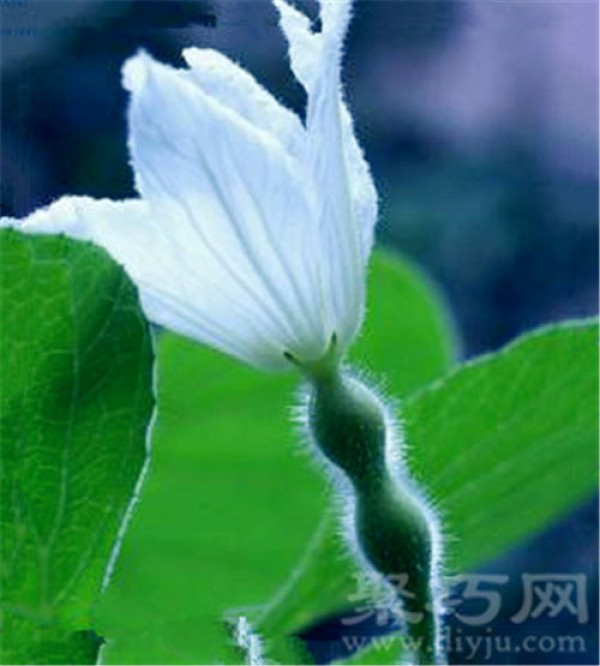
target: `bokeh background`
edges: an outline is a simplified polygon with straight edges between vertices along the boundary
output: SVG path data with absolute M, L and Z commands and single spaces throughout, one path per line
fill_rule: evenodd
M 466 357 L 494 350 L 523 331 L 551 321 L 596 314 L 598 303 L 598 6 L 595 1 L 359 0 L 347 47 L 344 75 L 349 103 L 382 200 L 378 242 L 399 249 L 425 267 L 443 289 L 457 321 Z M 126 150 L 125 95 L 119 83 L 122 61 L 140 47 L 173 64 L 181 64 L 180 49 L 189 45 L 216 48 L 235 58 L 291 108 L 303 113 L 304 93 L 289 72 L 274 10 L 266 0 L 165 1 L 158 0 L 2 0 L 1 7 L 1 214 L 21 216 L 65 193 L 121 198 L 134 194 Z M 489 567 L 490 572 L 586 573 L 590 614 L 585 653 L 563 655 L 565 663 L 598 663 L 597 501 L 583 507 L 562 524 Z M 510 607 L 494 629 L 501 633 L 569 633 L 577 620 L 565 613 L 517 628 L 507 619 L 516 611 Z M 321 658 L 335 656 L 340 623 L 333 621 L 307 631 L 305 638 Z M 547 655 L 523 654 L 520 663 L 545 663 Z M 514 655 L 494 654 L 489 663 L 514 662 Z M 521 590 L 515 579 L 514 602 L 518 610 Z M 301 5 L 316 17 L 314 3 Z

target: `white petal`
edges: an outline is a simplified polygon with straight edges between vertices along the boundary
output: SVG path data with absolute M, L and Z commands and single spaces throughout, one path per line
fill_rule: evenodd
M 124 71 L 125 86 L 133 93 L 130 111 L 130 145 L 138 187 L 158 220 L 177 228 L 169 233 L 175 238 L 183 260 L 204 279 L 207 275 L 229 297 L 228 307 L 254 313 L 256 324 L 266 340 L 276 345 L 280 356 L 289 351 L 303 358 L 318 358 L 327 347 L 332 329 L 323 310 L 315 213 L 308 186 L 297 164 L 271 135 L 252 125 L 235 111 L 222 105 L 189 80 L 188 74 L 157 63 L 145 55 L 139 55 L 127 62 Z M 217 309 L 226 317 L 225 306 Z
M 306 89 L 308 95 L 307 128 L 309 139 L 310 168 L 317 189 L 323 193 L 320 209 L 321 231 L 324 245 L 330 250 L 327 265 L 329 269 L 328 281 L 333 297 L 339 336 L 344 344 L 348 344 L 360 326 L 364 305 L 364 292 L 365 266 L 371 250 L 373 230 L 377 214 L 377 203 L 375 191 L 369 171 L 355 138 L 350 117 L 343 103 L 340 87 L 340 66 L 342 47 L 350 16 L 351 2 L 346 0 L 320 1 L 322 32 L 312 34 L 308 18 L 283 0 L 273 0 L 280 13 L 281 26 L 289 42 L 291 65 L 296 76 Z
M 358 227 L 360 235 L 360 246 L 363 263 L 366 265 L 369 259 L 374 239 L 374 230 L 378 216 L 378 197 L 371 173 L 361 148 L 355 136 L 351 115 L 345 105 L 342 104 L 341 118 L 342 122 L 342 141 L 345 151 L 345 157 L 349 180 L 349 185 L 354 223 Z
M 364 296 L 364 278 L 363 265 L 359 244 L 359 231 L 354 223 L 349 188 L 349 179 L 342 140 L 341 109 L 338 90 L 339 86 L 338 65 L 327 60 L 323 64 L 323 72 L 317 79 L 309 97 L 307 116 L 307 127 L 309 138 L 310 167 L 317 188 L 322 194 L 320 202 L 320 224 L 322 241 L 329 254 L 327 265 L 329 272 L 328 276 L 334 300 L 333 305 L 339 329 L 338 334 L 343 345 L 348 344 L 348 339 L 353 337 L 361 321 Z
M 155 279 L 159 279 L 162 265 L 155 251 L 156 242 L 149 245 L 145 242 L 152 231 L 152 221 L 147 204 L 140 200 L 131 200 L 116 202 L 108 199 L 96 200 L 86 197 L 63 197 L 47 207 L 39 209 L 23 219 L 3 218 L 2 225 L 15 227 L 26 233 L 39 234 L 64 234 L 74 239 L 90 241 L 105 248 L 115 260 L 125 266 L 130 275 L 137 276 L 143 274 L 145 278 L 150 271 Z
M 313 86 L 314 82 L 318 75 L 321 58 L 321 51 L 322 43 L 319 35 L 312 33 L 310 19 L 305 15 L 296 9 L 286 0 L 272 0 L 279 13 L 281 27 L 288 41 L 289 49 L 290 63 L 295 76 L 308 92 Z
M 226 106 L 234 110 L 256 127 L 274 134 L 285 149 L 300 160 L 306 148 L 304 127 L 297 115 L 282 105 L 246 71 L 224 55 L 212 49 L 185 48 L 182 55 L 190 67 L 191 76 L 204 92 Z
M 322 32 L 324 35 L 332 37 L 338 41 L 340 45 L 347 31 L 351 16 L 352 0 L 320 0 L 320 15 L 323 27 Z
M 290 366 L 283 356 L 281 347 L 269 337 L 268 324 L 257 320 L 256 313 L 243 303 L 235 289 L 229 289 L 206 270 L 206 265 L 190 266 L 188 256 L 182 256 L 177 245 L 171 242 L 174 230 L 165 227 L 152 217 L 149 206 L 141 201 L 126 201 L 96 200 L 86 197 L 65 197 L 23 219 L 2 218 L 0 225 L 4 227 L 14 227 L 25 233 L 40 234 L 62 233 L 80 240 L 87 240 L 105 248 L 117 262 L 122 264 L 139 289 L 141 303 L 148 318 L 155 323 L 178 333 L 214 347 L 257 367 L 268 370 L 285 369 Z

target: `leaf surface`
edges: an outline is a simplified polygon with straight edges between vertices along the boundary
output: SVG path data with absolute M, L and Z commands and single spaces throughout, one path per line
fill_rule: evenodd
M 469 570 L 500 554 L 527 536 L 539 532 L 566 514 L 593 493 L 598 480 L 598 327 L 595 321 L 549 326 L 522 337 L 499 352 L 464 365 L 439 382 L 407 401 L 404 412 L 408 440 L 411 444 L 411 467 L 440 508 L 453 546 L 449 553 L 449 565 L 460 570 Z
M 7 663 L 95 663 L 101 640 L 92 631 L 92 610 L 115 552 L 115 544 L 146 458 L 146 431 L 153 410 L 152 377 L 153 352 L 150 332 L 139 307 L 137 293 L 121 269 L 98 248 L 57 236 L 26 236 L 12 230 L 0 230 L 0 592 L 1 608 L 0 661 Z

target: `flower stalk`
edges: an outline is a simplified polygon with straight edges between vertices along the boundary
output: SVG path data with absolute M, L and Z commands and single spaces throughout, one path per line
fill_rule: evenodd
M 415 664 L 442 664 L 445 660 L 440 648 L 440 605 L 437 579 L 439 539 L 435 516 L 409 478 L 400 480 L 395 473 L 390 448 L 394 427 L 380 400 L 364 383 L 342 372 L 335 363 L 324 363 L 316 373 L 314 367 L 307 372 L 312 384 L 308 406 L 308 424 L 316 446 L 335 467 L 342 471 L 352 485 L 355 501 L 352 538 L 371 567 L 387 581 L 402 582 L 394 586 L 401 606 L 406 631 L 414 648 L 411 658 Z

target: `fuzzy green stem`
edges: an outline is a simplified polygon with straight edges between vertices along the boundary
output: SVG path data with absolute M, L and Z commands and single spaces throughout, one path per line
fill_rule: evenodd
M 414 659 L 419 664 L 439 664 L 444 661 L 438 647 L 439 620 L 436 616 L 433 552 L 435 535 L 431 515 L 411 483 L 401 484 L 390 473 L 386 454 L 387 438 L 385 412 L 379 400 L 366 386 L 355 379 L 342 375 L 335 366 L 329 366 L 327 372 L 311 373 L 312 389 L 309 406 L 309 424 L 317 446 L 330 461 L 343 471 L 352 484 L 356 497 L 356 511 L 354 519 L 355 536 L 362 551 L 373 568 L 395 586 L 407 619 L 406 629 L 414 646 Z

